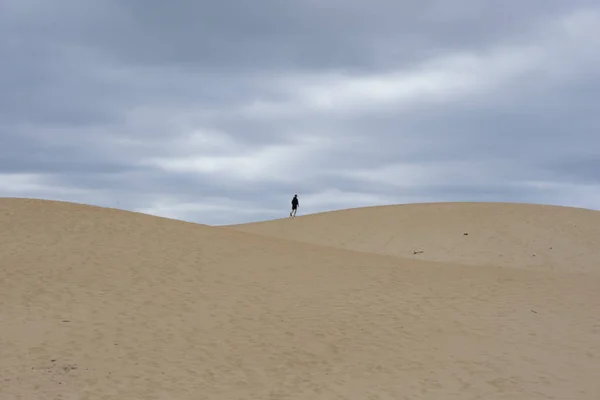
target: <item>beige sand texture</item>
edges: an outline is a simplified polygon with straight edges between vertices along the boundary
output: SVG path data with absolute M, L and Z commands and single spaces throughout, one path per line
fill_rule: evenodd
M 600 212 L 578 208 L 516 203 L 466 203 L 434 203 L 368 207 L 308 215 L 290 223 L 286 219 L 231 226 L 241 231 L 358 251 L 436 261 L 455 262 L 472 265 L 495 265 L 522 268 L 533 268 L 545 270 L 564 270 L 572 272 L 600 273 Z
M 211 227 L 118 210 L 42 200 L 0 199 L 0 399 L 152 399 L 171 400 L 206 399 L 461 399 L 600 399 L 600 279 L 597 246 L 600 242 L 597 212 L 577 209 L 485 204 L 403 206 L 344 211 L 237 227 Z M 532 264 L 527 253 L 534 249 L 546 260 Z M 420 246 L 424 249 L 421 260 L 405 251 Z M 514 260 L 501 262 L 499 252 Z M 242 232 L 238 229 L 258 230 L 261 234 Z

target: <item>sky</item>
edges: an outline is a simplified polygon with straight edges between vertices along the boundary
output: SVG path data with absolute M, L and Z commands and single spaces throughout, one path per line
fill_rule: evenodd
M 294 193 L 301 199 L 298 215 L 346 208 L 391 204 L 449 201 L 502 201 L 550 204 L 600 209 L 600 3 L 590 0 L 542 0 L 490 2 L 471 0 L 320 0 L 289 1 L 273 0 L 236 1 L 228 0 L 1 0 L 0 13 L 0 196 L 53 199 L 113 207 L 212 225 L 230 224 L 287 217 Z

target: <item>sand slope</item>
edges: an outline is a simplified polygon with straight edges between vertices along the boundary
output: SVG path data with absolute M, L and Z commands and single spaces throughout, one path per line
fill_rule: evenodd
M 600 345 L 600 278 L 594 274 L 436 263 L 328 247 L 114 210 L 57 202 L 0 198 L 0 399 L 7 399 L 373 399 L 597 399 L 599 395 Z
M 600 273 L 600 212 L 577 208 L 511 203 L 431 203 L 391 206 L 379 206 L 308 215 L 296 218 L 292 223 L 287 219 L 230 226 L 242 231 L 347 249 L 419 259 L 456 262 L 473 265 L 491 264 L 515 267 Z

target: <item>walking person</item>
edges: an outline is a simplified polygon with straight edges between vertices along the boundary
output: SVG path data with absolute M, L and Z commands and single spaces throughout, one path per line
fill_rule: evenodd
M 292 206 L 292 210 L 290 213 L 290 217 L 295 217 L 296 215 L 297 209 L 299 205 L 299 201 L 297 197 L 297 194 L 295 194 L 291 202 Z

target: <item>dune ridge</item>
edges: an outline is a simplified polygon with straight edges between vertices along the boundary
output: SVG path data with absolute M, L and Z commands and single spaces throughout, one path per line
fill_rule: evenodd
M 465 203 L 431 203 L 366 207 L 315 214 L 298 217 L 291 223 L 286 219 L 228 226 L 240 231 L 345 249 L 417 259 L 478 265 L 490 264 L 511 267 L 591 273 L 600 273 L 600 247 L 598 243 L 600 236 L 600 211 L 569 207 L 515 203 Z
M 499 243 L 518 265 L 508 268 L 481 253 L 464 262 L 466 245 L 452 253 L 451 239 L 443 235 L 470 229 L 469 240 L 482 232 L 476 225 L 446 226 L 460 220 L 452 206 L 429 212 L 429 226 L 401 206 L 344 211 L 240 226 L 213 227 L 113 209 L 35 199 L 0 199 L 0 399 L 17 399 L 354 399 L 597 399 L 600 389 L 596 371 L 600 370 L 600 282 L 597 253 L 576 254 L 593 250 L 592 241 L 598 243 L 594 212 L 567 210 L 553 215 L 559 235 L 554 238 L 545 226 L 548 208 L 532 206 L 511 212 L 519 220 L 530 221 L 529 235 L 545 231 L 555 250 L 543 256 L 553 264 L 552 268 L 529 266 L 519 245 L 526 235 Z M 444 252 L 438 249 L 433 261 L 397 249 L 403 237 L 412 237 L 409 227 L 426 239 L 425 226 L 436 227 L 438 238 L 446 237 Z M 486 212 L 502 205 L 462 205 L 464 214 L 484 222 Z M 500 232 L 511 232 L 506 215 L 495 212 Z M 560 263 L 574 254 L 578 257 L 572 270 Z M 393 214 L 404 213 L 403 224 L 394 223 Z M 381 245 L 393 232 L 397 244 Z M 587 239 L 574 251 L 569 245 L 581 238 Z M 565 230 L 576 223 L 577 230 Z

